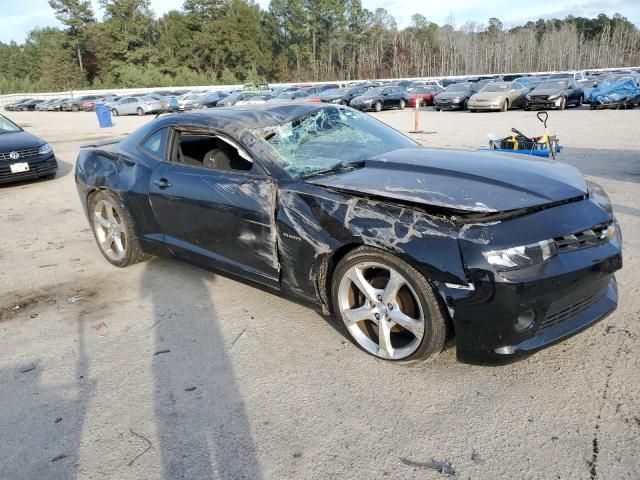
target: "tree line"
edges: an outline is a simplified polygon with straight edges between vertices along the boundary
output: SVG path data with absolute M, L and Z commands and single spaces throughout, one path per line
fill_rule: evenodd
M 181 10 L 173 10 L 157 18 L 150 9 L 149 0 L 99 0 L 102 16 L 98 20 L 89 0 L 48 0 L 63 28 L 41 28 L 32 30 L 23 44 L 0 42 L 0 93 L 101 88 L 231 84 L 246 82 L 289 82 L 414 77 L 615 67 L 640 65 L 640 33 L 635 25 L 619 14 L 609 17 L 603 14 L 591 19 L 569 16 L 563 19 L 540 20 L 508 29 L 495 17 L 484 24 L 469 22 L 458 26 L 453 19 L 440 26 L 415 13 L 409 26 L 400 29 L 392 15 L 381 7 L 372 12 L 362 6 L 361 0 L 272 0 L 266 11 L 251 0 L 184 0 Z

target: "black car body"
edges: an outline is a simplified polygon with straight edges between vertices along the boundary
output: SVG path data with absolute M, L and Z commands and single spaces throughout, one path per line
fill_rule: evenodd
M 45 100 L 39 99 L 34 99 L 23 102 L 22 102 L 14 107 L 14 111 L 35 111 L 37 105 L 38 105 L 45 102 Z
M 343 105 L 349 105 L 352 99 L 358 96 L 365 94 L 368 89 L 367 87 L 363 87 L 355 86 L 357 87 L 352 87 L 333 89 L 329 89 L 322 92 L 319 95 L 321 102 L 338 104 Z
M 525 110 L 542 108 L 547 109 L 558 109 L 563 110 L 569 106 L 573 106 L 578 107 L 582 105 L 584 98 L 584 93 L 582 89 L 574 79 L 561 79 L 559 80 L 546 80 L 537 84 L 525 97 Z
M 477 86 L 473 83 L 457 83 L 448 86 L 434 97 L 433 103 L 435 110 L 466 110 L 468 101 L 471 96 L 477 92 Z
M 71 111 L 75 112 L 82 111 L 84 102 L 92 100 L 97 100 L 99 96 L 93 95 L 88 95 L 77 98 L 70 98 L 63 101 L 60 105 L 60 111 Z
M 344 321 L 358 346 L 385 359 L 405 346 L 382 340 L 405 333 L 401 340 L 421 337 L 436 354 L 445 344 L 445 325 L 455 332 L 458 359 L 471 362 L 508 362 L 569 337 L 605 317 L 618 304 L 614 272 L 621 267 L 621 236 L 606 194 L 571 167 L 551 160 L 514 158 L 491 154 L 427 149 L 371 117 L 343 106 L 312 104 L 267 104 L 162 116 L 144 125 L 124 140 L 90 146 L 80 151 L 75 172 L 79 196 L 103 253 L 112 264 L 122 266 L 142 260 L 145 254 L 174 257 L 249 281 L 335 314 Z M 429 322 L 429 330 L 389 330 L 391 319 L 414 329 L 414 317 Z M 375 334 L 360 328 L 374 311 L 378 345 L 357 336 Z M 409 295 L 403 306 L 385 303 L 388 289 Z M 405 291 L 405 275 L 421 283 Z M 410 300 L 423 290 L 417 305 Z M 403 317 L 408 304 L 414 313 Z M 124 219 L 118 225 L 106 217 Z
M 220 91 L 205 93 L 201 98 L 194 102 L 193 108 L 210 108 L 217 107 L 219 102 L 228 96 L 230 92 Z
M 42 177 L 48 177 L 55 176 L 58 166 L 53 150 L 44 140 L 28 133 L 4 116 L 0 115 L 0 184 L 13 182 Z
M 357 110 L 366 111 L 379 111 L 394 108 L 404 109 L 409 101 L 409 96 L 407 92 L 403 87 L 393 86 L 371 88 L 363 94 L 352 99 L 349 105 Z
M 5 111 L 16 111 L 17 109 L 22 103 L 31 101 L 33 99 L 27 98 L 23 99 L 21 99 L 15 102 L 11 103 L 10 103 L 4 106 Z
M 227 107 L 235 105 L 238 101 L 242 101 L 250 99 L 252 97 L 258 94 L 254 92 L 245 92 L 239 91 L 241 92 L 235 92 L 217 101 L 216 104 L 217 107 Z

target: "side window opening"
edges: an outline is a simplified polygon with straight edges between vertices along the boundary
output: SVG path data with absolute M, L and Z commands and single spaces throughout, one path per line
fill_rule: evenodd
M 238 146 L 221 136 L 202 134 L 197 134 L 186 132 L 178 132 L 176 144 L 171 161 L 180 164 L 222 171 L 249 171 L 253 168 L 253 163 L 248 155 Z

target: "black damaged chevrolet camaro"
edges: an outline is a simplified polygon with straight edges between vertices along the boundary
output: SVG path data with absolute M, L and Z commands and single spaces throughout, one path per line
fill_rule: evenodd
M 459 361 L 507 363 L 573 335 L 608 315 L 618 304 L 614 272 L 622 267 L 621 235 L 608 198 L 599 186 L 586 181 L 575 168 L 554 161 L 505 157 L 494 154 L 427 149 L 366 114 L 338 105 L 298 104 L 266 105 L 167 115 L 151 121 L 121 141 L 87 146 L 80 151 L 75 174 L 79 194 L 101 251 L 110 263 L 122 268 L 152 255 L 170 256 L 249 281 L 335 314 L 355 343 L 367 352 L 384 359 L 402 361 L 432 358 L 442 350 L 448 338 L 454 337 Z

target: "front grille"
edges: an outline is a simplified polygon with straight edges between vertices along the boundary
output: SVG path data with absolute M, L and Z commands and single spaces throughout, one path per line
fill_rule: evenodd
M 529 98 L 533 101 L 548 101 L 548 97 L 546 96 L 532 96 Z
M 606 230 L 608 229 L 609 225 L 602 225 L 573 234 L 561 236 L 554 238 L 558 251 L 561 252 L 581 249 L 596 246 L 605 243 L 608 239 Z
M 585 311 L 600 301 L 604 296 L 607 291 L 603 289 L 596 292 L 571 305 L 550 314 L 548 313 L 538 327 L 539 330 L 544 330 L 574 317 Z
M 15 161 L 20 161 L 21 159 L 33 157 L 39 155 L 39 147 L 37 148 L 28 149 L 20 150 L 14 150 L 19 154 L 19 158 L 13 160 L 10 156 L 11 152 L 4 152 L 0 153 L 0 160 Z

